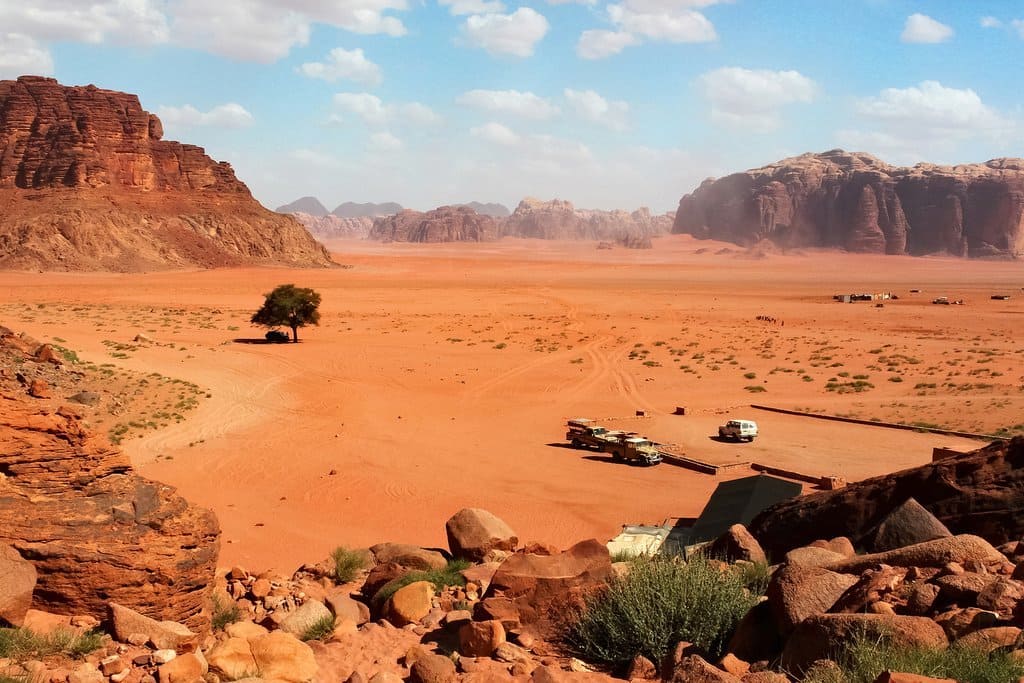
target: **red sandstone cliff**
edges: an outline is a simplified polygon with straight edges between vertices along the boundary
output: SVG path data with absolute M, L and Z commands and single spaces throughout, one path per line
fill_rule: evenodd
M 374 222 L 374 218 L 364 217 L 344 218 L 331 214 L 320 216 L 298 211 L 290 213 L 298 221 L 316 238 L 320 240 L 349 239 L 363 239 L 367 237 Z
M 394 215 L 376 219 L 369 234 L 370 239 L 389 241 L 421 242 L 491 241 L 499 237 L 496 221 L 492 217 L 476 213 L 473 209 L 466 207 L 443 206 L 425 213 L 407 209 Z
M 748 245 L 767 239 L 783 247 L 826 247 L 866 253 L 919 255 L 941 253 L 959 256 L 1024 257 L 1024 159 L 998 159 L 979 164 L 944 166 L 921 164 L 909 168 L 891 166 L 870 155 L 834 150 L 820 154 L 806 154 L 760 168 L 705 182 L 696 190 L 681 199 L 672 231 Z
M 0 81 L 0 267 L 63 270 L 116 270 L 268 263 L 314 266 L 330 265 L 326 251 L 292 218 L 270 212 L 256 202 L 227 162 L 214 162 L 201 147 L 163 140 L 160 120 L 142 108 L 136 96 L 89 86 L 68 88 L 51 79 L 27 76 L 14 81 Z
M 651 237 L 668 232 L 671 226 L 671 217 L 667 215 L 653 216 L 646 207 L 630 213 L 622 210 L 607 211 L 576 209 L 571 202 L 557 199 L 546 202 L 530 198 L 521 201 L 512 215 L 502 222 L 502 235 L 527 238 L 570 240 L 574 239 L 616 241 L 626 246 L 638 248 L 650 248 Z

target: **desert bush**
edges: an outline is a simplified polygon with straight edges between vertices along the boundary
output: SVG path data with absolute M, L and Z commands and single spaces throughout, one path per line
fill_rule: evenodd
M 376 607 L 380 607 L 396 592 L 401 588 L 419 581 L 428 581 L 439 591 L 447 587 L 456 586 L 460 587 L 466 584 L 465 578 L 461 575 L 461 571 L 470 567 L 472 563 L 461 559 L 453 559 L 448 561 L 445 568 L 411 572 L 387 583 L 373 596 L 372 601 Z
M 764 386 L 760 385 L 749 385 L 744 387 L 745 390 L 752 393 L 760 393 L 768 391 Z
M 225 603 L 219 596 L 214 595 L 212 599 L 212 615 L 211 622 L 213 630 L 217 631 L 223 629 L 228 625 L 240 621 L 242 617 L 241 611 L 232 599 Z
M 1024 673 L 1024 665 L 1014 660 L 1006 653 L 996 651 L 990 655 L 982 650 L 955 646 L 942 650 L 926 648 L 897 648 L 886 639 L 859 635 L 853 638 L 836 660 L 843 674 L 843 683 L 871 683 L 885 670 L 916 674 L 936 678 L 979 683 L 1004 683 L 1018 680 Z M 804 679 L 805 683 L 833 683 L 836 679 L 826 674 L 816 677 L 812 675 Z
M 331 557 L 334 564 L 334 579 L 340 583 L 347 583 L 355 579 L 356 575 L 368 565 L 368 558 L 365 551 L 357 550 L 351 550 L 343 546 L 339 546 L 332 552 Z
M 333 633 L 336 624 L 334 615 L 328 615 L 318 620 L 309 626 L 302 634 L 300 638 L 303 641 L 323 640 Z
M 66 629 L 59 629 L 50 634 L 42 635 L 25 628 L 0 628 L 0 658 L 7 658 L 19 661 L 30 659 L 36 659 L 58 654 L 62 654 L 73 657 L 81 657 L 98 649 L 102 646 L 106 636 L 102 632 L 88 631 L 82 634 Z
M 697 557 L 684 562 L 677 558 L 636 558 L 628 576 L 613 579 L 605 589 L 592 595 L 581 610 L 571 616 L 563 637 L 569 648 L 586 661 L 617 665 L 628 663 L 638 653 L 657 663 L 680 641 L 688 641 L 707 651 L 715 660 L 719 657 L 739 621 L 758 600 L 758 596 L 744 587 L 744 579 L 739 571 L 723 571 L 718 562 Z

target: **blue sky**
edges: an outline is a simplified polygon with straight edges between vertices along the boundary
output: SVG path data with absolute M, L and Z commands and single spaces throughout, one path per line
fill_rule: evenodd
M 131 92 L 164 120 L 165 137 L 203 145 L 215 159 L 230 161 L 257 198 L 272 208 L 303 195 L 317 195 L 329 209 L 344 201 L 394 201 L 419 209 L 463 201 L 499 201 L 512 207 L 524 196 L 568 199 L 582 207 L 669 210 L 702 180 L 802 153 L 841 147 L 875 154 L 891 163 L 963 163 L 1024 154 L 1024 115 L 1019 68 L 1024 56 L 1024 2 L 975 0 L 592 0 L 588 2 L 481 0 L 0 0 L 0 78 L 29 73 L 52 75 L 65 84 L 88 84 Z

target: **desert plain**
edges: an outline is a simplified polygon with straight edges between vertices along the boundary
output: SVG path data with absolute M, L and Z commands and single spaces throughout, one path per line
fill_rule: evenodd
M 721 464 L 755 462 L 814 475 L 836 475 L 853 481 L 929 462 L 932 448 L 977 449 L 985 440 L 818 420 L 755 410 L 753 404 L 998 436 L 1024 432 L 1024 349 L 1019 333 L 1024 312 L 1024 266 L 1021 262 L 855 255 L 833 252 L 763 253 L 677 235 L 659 238 L 652 250 L 596 250 L 593 243 L 514 240 L 475 244 L 386 244 L 352 240 L 328 245 L 339 268 L 300 270 L 267 267 L 143 273 L 138 274 L 0 272 L 0 311 L 5 325 L 59 346 L 106 381 L 116 409 L 91 415 L 89 420 L 123 447 L 143 474 L 175 486 L 191 501 L 215 510 L 223 529 L 221 563 L 290 570 L 341 545 L 358 546 L 388 540 L 443 547 L 441 520 L 465 506 L 486 507 L 507 521 L 523 538 L 562 546 L 588 536 L 608 540 L 626 523 L 660 523 L 667 518 L 697 516 L 718 482 L 754 472 L 741 464 L 716 477 L 673 466 L 635 467 L 564 447 L 565 419 L 586 416 L 639 432 L 694 458 Z M 299 344 L 268 345 L 248 320 L 270 288 L 289 281 L 322 294 L 320 326 L 302 328 Z M 714 438 L 718 425 L 734 416 L 758 421 L 761 435 L 753 444 L 723 443 Z M 832 301 L 833 293 L 893 292 L 898 300 L 845 304 Z M 939 295 L 965 301 L 963 306 L 931 304 Z

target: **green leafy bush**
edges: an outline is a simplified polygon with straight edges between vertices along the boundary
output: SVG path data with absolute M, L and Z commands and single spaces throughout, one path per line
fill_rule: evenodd
M 607 588 L 591 596 L 582 610 L 571 616 L 563 638 L 569 648 L 586 661 L 617 665 L 627 664 L 638 653 L 657 663 L 680 641 L 688 641 L 705 650 L 715 659 L 721 655 L 738 622 L 758 602 L 758 595 L 744 587 L 745 577 L 738 571 L 722 571 L 718 562 L 698 557 L 685 562 L 675 558 L 636 558 L 627 576 L 613 578 Z
M 360 571 L 368 565 L 368 558 L 365 551 L 357 550 L 351 550 L 343 546 L 337 548 L 332 552 L 331 557 L 334 564 L 334 579 L 340 583 L 346 583 L 354 580 Z
M 8 658 L 18 661 L 40 658 L 58 654 L 62 654 L 74 657 L 81 657 L 98 649 L 102 646 L 106 636 L 102 632 L 90 631 L 80 634 L 68 629 L 59 629 L 49 634 L 42 635 L 25 628 L 0 628 L 0 658 Z
M 224 629 L 228 625 L 240 621 L 242 617 L 241 611 L 233 600 L 228 600 L 226 603 L 215 594 L 212 600 L 212 627 L 215 631 Z
M 461 571 L 470 567 L 471 562 L 460 559 L 448 560 L 445 568 L 411 572 L 387 583 L 373 596 L 372 601 L 376 607 L 380 607 L 396 592 L 401 588 L 419 581 L 428 581 L 439 591 L 451 586 L 466 586 L 465 578 L 461 575 Z
M 301 635 L 301 641 L 323 640 L 333 633 L 336 624 L 334 615 L 328 615 L 318 620 L 309 626 Z

